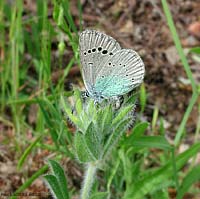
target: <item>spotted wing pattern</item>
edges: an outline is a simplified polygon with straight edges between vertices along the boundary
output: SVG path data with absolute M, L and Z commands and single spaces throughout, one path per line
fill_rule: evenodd
M 95 90 L 99 93 L 106 98 L 108 98 L 114 96 L 122 95 L 129 92 L 130 91 L 139 85 L 140 85 L 143 80 L 145 71 L 144 64 L 139 55 L 134 51 L 130 49 L 123 49 L 121 50 L 120 50 L 114 55 L 110 58 L 109 58 L 101 69 L 101 70 L 97 75 L 95 85 Z
M 144 64 L 139 55 L 134 51 L 130 49 L 122 49 L 117 41 L 111 37 L 103 33 L 99 32 L 95 30 L 84 30 L 80 35 L 79 42 L 80 52 L 80 56 L 82 67 L 82 73 L 84 82 L 87 90 L 92 97 L 99 99 L 99 97 L 108 98 L 121 95 L 127 93 L 139 85 L 143 81 L 145 70 Z
M 86 88 L 91 95 L 92 89 L 96 81 L 96 78 L 98 74 L 109 58 L 113 56 L 117 51 L 121 49 L 120 45 L 119 44 L 116 40 L 111 37 L 106 35 L 106 34 L 99 32 L 95 30 L 84 30 L 80 35 L 79 40 L 80 56 L 82 67 L 82 72 L 83 78 Z

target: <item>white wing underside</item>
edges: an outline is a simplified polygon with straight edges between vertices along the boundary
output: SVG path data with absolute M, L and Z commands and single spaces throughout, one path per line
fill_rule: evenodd
M 134 51 L 130 49 L 122 49 L 117 41 L 111 37 L 107 35 L 97 31 L 93 30 L 84 30 L 80 35 L 79 41 L 80 51 L 80 56 L 82 67 L 82 73 L 85 85 L 89 93 L 90 93 L 96 82 L 105 78 L 106 78 L 101 88 L 101 90 L 107 92 L 112 89 L 112 85 L 110 83 L 116 76 L 119 78 L 123 78 L 127 81 L 125 85 L 119 81 L 120 82 L 115 82 L 119 91 L 115 91 L 113 95 L 121 95 L 128 92 L 141 83 L 143 79 L 145 70 L 144 65 L 139 55 Z

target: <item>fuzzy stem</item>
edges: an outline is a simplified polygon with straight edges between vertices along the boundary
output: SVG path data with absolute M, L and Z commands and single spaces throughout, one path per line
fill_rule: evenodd
M 96 171 L 97 168 L 95 163 L 91 162 L 92 163 L 88 163 L 85 173 L 83 184 L 81 192 L 81 199 L 88 199 L 89 197 L 93 182 L 94 182 Z

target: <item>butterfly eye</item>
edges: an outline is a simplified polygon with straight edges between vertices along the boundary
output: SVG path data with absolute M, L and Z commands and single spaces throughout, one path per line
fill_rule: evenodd
M 92 48 L 92 52 L 95 52 L 96 51 L 95 47 L 93 50 Z
M 111 65 L 111 63 L 108 64 Z
M 88 53 L 91 53 L 91 50 L 88 50 Z
M 88 53 L 84 52 L 84 56 L 85 55 Z
M 113 55 L 112 51 L 109 55 Z
M 98 51 L 101 51 L 102 49 L 102 47 L 98 47 Z

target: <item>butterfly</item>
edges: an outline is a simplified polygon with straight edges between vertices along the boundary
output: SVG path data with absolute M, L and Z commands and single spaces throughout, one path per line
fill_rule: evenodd
M 108 99 L 120 96 L 125 94 L 129 92 L 142 83 L 144 77 L 145 69 L 143 61 L 140 57 L 134 50 L 130 49 L 122 49 L 117 41 L 113 38 L 101 32 L 94 30 L 85 30 L 80 34 L 79 41 L 79 46 L 80 58 L 82 67 L 81 70 L 83 78 L 84 83 L 89 96 L 93 98 L 96 102 L 100 102 L 104 99 Z

